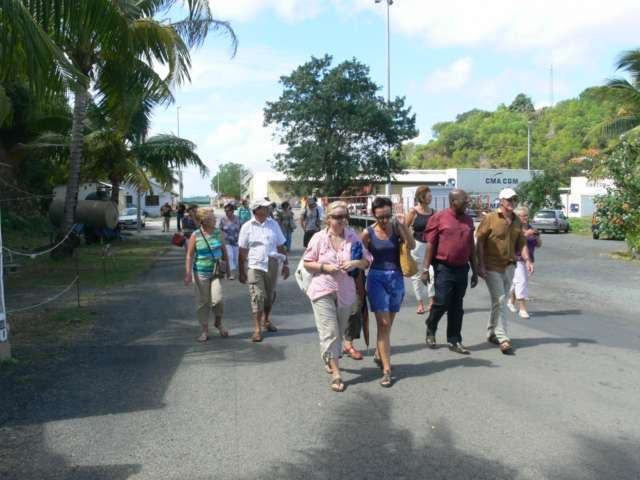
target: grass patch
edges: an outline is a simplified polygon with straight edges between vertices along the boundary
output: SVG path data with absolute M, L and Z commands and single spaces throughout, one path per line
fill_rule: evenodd
M 632 254 L 626 251 L 618 251 L 616 252 L 612 252 L 609 254 L 611 258 L 627 261 L 634 262 L 640 262 L 640 257 L 633 257 Z
M 591 217 L 569 217 L 570 231 L 573 233 L 584 236 L 592 236 L 591 226 L 592 224 Z

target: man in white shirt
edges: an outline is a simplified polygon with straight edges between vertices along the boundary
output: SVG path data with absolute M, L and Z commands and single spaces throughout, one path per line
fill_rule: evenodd
M 239 235 L 239 282 L 249 284 L 251 303 L 254 322 L 254 333 L 251 338 L 254 342 L 262 342 L 261 327 L 270 332 L 276 332 L 277 328 L 270 322 L 269 317 L 275 299 L 278 271 L 282 260 L 282 273 L 283 279 L 287 279 L 289 275 L 288 261 L 284 245 L 286 240 L 277 222 L 268 215 L 271 202 L 264 200 L 258 200 L 252 204 L 253 218 L 242 225 Z M 248 260 L 248 271 L 244 269 Z

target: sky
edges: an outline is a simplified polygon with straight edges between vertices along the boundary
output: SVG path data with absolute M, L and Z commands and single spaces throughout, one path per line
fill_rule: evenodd
M 470 0 L 395 0 L 390 9 L 391 97 L 403 96 L 416 115 L 419 135 L 415 142 L 424 143 L 430 139 L 432 124 L 454 120 L 457 114 L 476 108 L 493 110 L 501 103 L 509 104 L 518 93 L 523 92 L 532 98 L 537 108 L 549 105 L 552 99 L 550 68 L 553 64 L 553 98 L 555 102 L 575 97 L 583 90 L 622 74 L 615 71 L 615 61 L 622 51 L 640 47 L 637 27 L 640 11 L 639 0 L 554 0 L 492 0 L 481 2 Z M 239 40 L 237 53 L 233 57 L 229 39 L 223 35 L 211 34 L 200 48 L 192 52 L 192 81 L 175 89 L 175 104 L 157 109 L 154 115 L 151 133 L 177 133 L 179 112 L 180 135 L 197 143 L 197 152 L 214 175 L 221 163 L 240 162 L 254 173 L 271 170 L 270 160 L 282 149 L 270 128 L 263 127 L 263 110 L 267 101 L 275 101 L 283 91 L 278 79 L 314 56 L 333 55 L 334 64 L 354 57 L 370 67 L 370 77 L 381 87 L 380 94 L 386 96 L 386 4 L 367 0 L 210 0 L 215 18 L 229 21 Z M 202 177 L 195 168 L 184 172 L 184 196 L 211 195 L 210 177 Z

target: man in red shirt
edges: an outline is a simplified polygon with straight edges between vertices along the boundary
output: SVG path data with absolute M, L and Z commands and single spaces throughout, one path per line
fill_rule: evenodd
M 426 343 L 432 348 L 436 347 L 435 336 L 438 324 L 443 315 L 447 311 L 447 340 L 451 351 L 462 354 L 470 354 L 469 350 L 462 344 L 461 332 L 463 316 L 463 299 L 467 289 L 469 268 L 472 270 L 471 289 L 478 284 L 478 275 L 476 269 L 476 257 L 474 241 L 474 227 L 472 218 L 464 213 L 468 203 L 468 195 L 464 190 L 454 189 L 449 192 L 450 208 L 436 213 L 430 219 L 425 233 L 426 247 L 422 280 L 425 284 L 429 281 L 429 267 L 433 265 L 435 280 L 435 295 L 434 302 L 426 322 L 427 326 Z

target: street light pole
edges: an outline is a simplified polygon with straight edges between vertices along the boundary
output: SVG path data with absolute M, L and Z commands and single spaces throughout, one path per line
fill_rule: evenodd
M 390 107 L 390 34 L 390 7 L 393 3 L 393 0 L 385 0 L 386 6 L 386 18 L 387 22 L 386 37 L 387 82 L 387 103 Z M 391 177 L 390 173 L 391 165 L 391 146 L 388 144 L 387 151 L 387 182 L 385 188 L 385 195 L 391 195 Z M 381 3 L 383 0 L 375 0 L 375 3 Z
M 179 200 L 181 204 L 183 201 L 183 174 L 181 169 L 180 167 L 178 171 L 179 187 Z M 180 137 L 180 119 L 179 115 L 181 106 L 177 106 L 177 136 Z
M 529 120 L 527 126 L 527 131 L 528 135 L 527 142 L 527 170 L 530 170 L 531 152 L 531 120 Z

